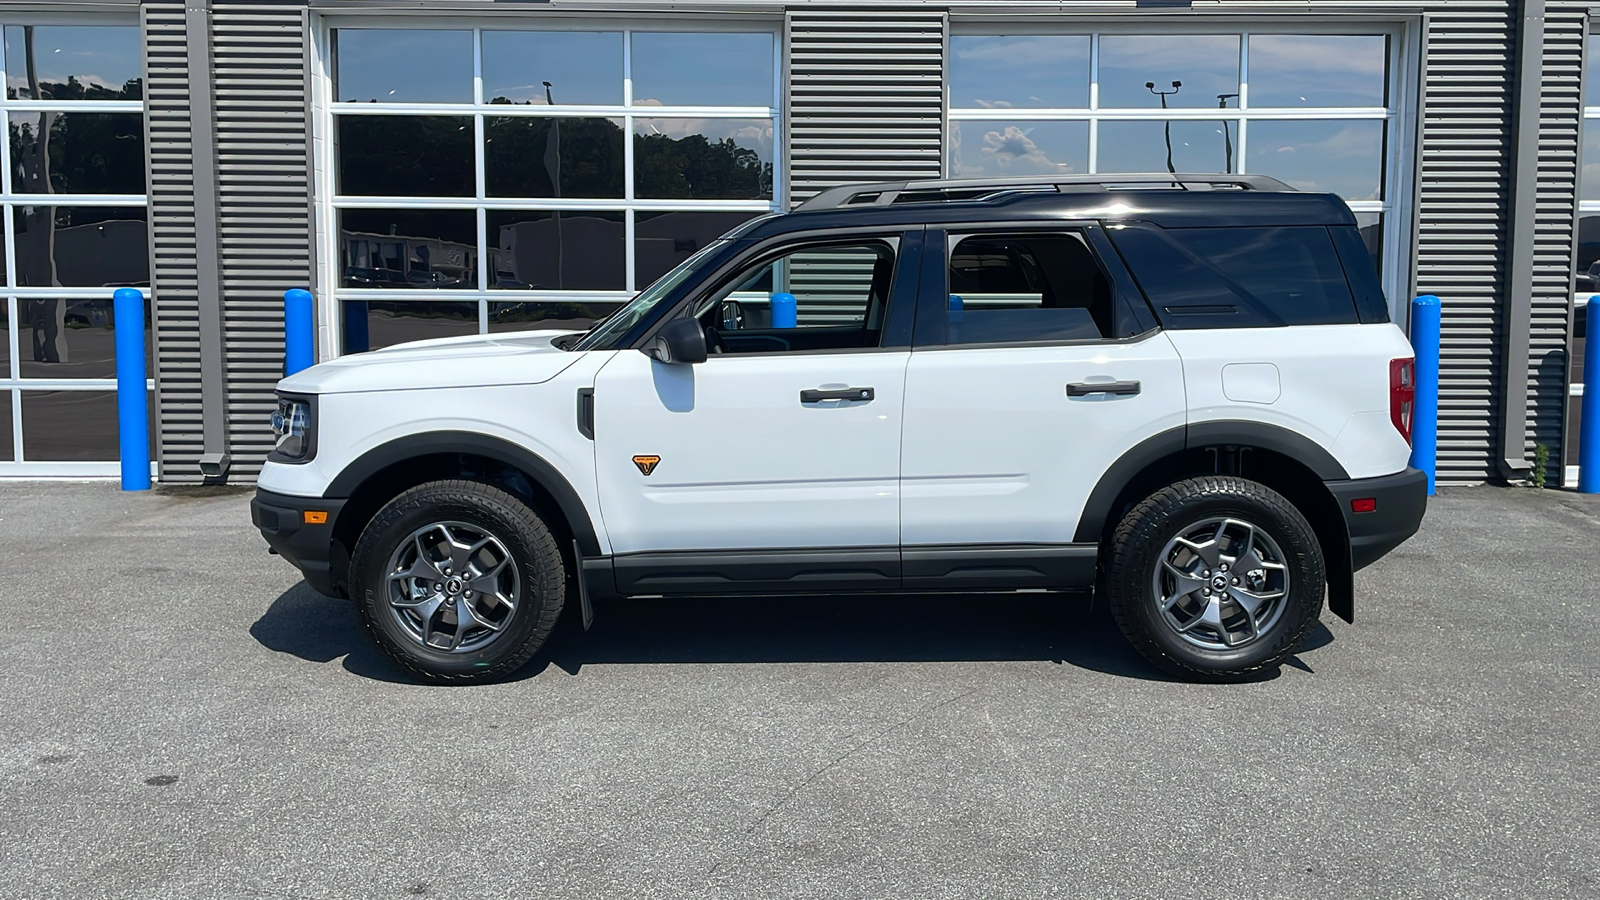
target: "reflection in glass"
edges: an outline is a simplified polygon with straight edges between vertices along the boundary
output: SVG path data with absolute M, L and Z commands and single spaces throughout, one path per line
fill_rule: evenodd
M 145 194 L 145 159 L 142 115 L 135 113 L 12 112 L 9 118 L 12 189 L 18 193 Z
M 491 288 L 530 290 L 623 290 L 625 286 L 625 226 L 622 212 L 489 210 L 486 214 L 492 267 Z
M 7 462 L 14 461 L 14 437 L 12 431 L 12 406 L 14 394 L 11 390 L 0 389 L 0 462 Z
M 1274 177 L 1300 190 L 1337 193 L 1346 200 L 1375 200 L 1381 198 L 1384 146 L 1384 122 L 1374 120 L 1252 120 L 1249 125 L 1249 173 Z
M 1581 293 L 1600 291 L 1600 214 L 1589 213 L 1581 216 L 1578 223 L 1578 234 L 1575 291 Z
M 1579 180 L 1579 199 L 1587 201 L 1600 200 L 1600 119 L 1585 119 L 1582 128 L 1581 168 Z
M 398 301 L 372 300 L 368 301 L 345 301 L 342 305 L 343 353 L 357 353 L 414 341 L 479 334 L 479 301 Z
M 752 212 L 637 212 L 635 216 L 635 286 L 641 290 L 704 247 L 742 223 L 761 214 Z
M 473 119 L 467 117 L 366 115 L 337 116 L 339 192 L 345 195 L 384 196 L 473 196 L 475 192 Z
M 19 342 L 19 365 L 21 378 L 115 378 L 114 313 L 111 297 L 66 299 L 22 297 L 17 302 L 20 321 Z M 147 361 L 153 359 L 150 301 L 145 301 L 145 348 Z
M 484 102 L 544 105 L 623 105 L 623 35 L 619 32 L 565 32 L 487 31 L 482 33 L 482 64 Z
M 622 119 L 508 116 L 485 116 L 485 177 L 488 196 L 506 197 L 622 198 L 624 194 L 624 132 Z
M 1178 81 L 1182 87 L 1166 100 L 1170 108 L 1218 107 L 1218 95 L 1237 95 L 1239 91 L 1239 35 L 1103 35 L 1100 40 L 1098 101 L 1101 108 L 1160 109 L 1162 103 L 1145 85 L 1153 82 L 1157 90 L 1172 91 L 1171 82 Z
M 477 288 L 477 239 L 476 216 L 474 210 L 376 209 L 346 209 L 340 211 L 340 282 L 343 287 L 402 289 L 411 288 L 473 290 Z
M 1099 126 L 1097 171 L 1104 173 L 1167 172 L 1168 140 L 1161 120 L 1144 121 L 1102 121 Z M 1237 170 L 1237 153 L 1230 153 L 1230 146 L 1236 144 L 1235 123 L 1209 120 L 1170 120 L 1170 144 L 1173 169 L 1180 173 L 1223 173 Z
M 1253 34 L 1249 37 L 1250 103 L 1251 108 L 1282 107 L 1292 108 L 1323 107 L 1384 107 L 1387 100 L 1388 37 L 1381 35 L 1309 35 Z
M 72 461 L 115 462 L 119 457 L 118 448 L 116 394 L 112 392 L 90 391 L 21 391 L 23 454 L 26 461 Z M 150 428 L 150 438 L 153 457 L 158 429 Z M 158 421 L 152 414 L 150 422 Z
M 1358 229 L 1372 262 L 1374 270 L 1381 278 L 1383 274 L 1382 259 L 1382 240 L 1383 230 L 1381 214 L 1372 212 L 1354 213 Z
M 591 324 L 617 308 L 617 303 L 580 303 L 538 300 L 534 301 L 489 302 L 488 326 L 490 333 L 550 329 L 580 331 L 588 328 Z
M 1090 39 L 1088 35 L 958 36 L 950 37 L 950 105 L 955 108 L 1086 108 L 1089 104 L 1090 62 Z
M 143 58 L 139 26 L 21 26 L 11 25 L 4 27 L 7 91 L 9 99 L 50 100 L 136 101 L 142 99 Z
M 1063 175 L 1088 172 L 1089 126 L 1085 121 L 1048 122 L 999 122 L 967 121 L 951 123 L 951 154 L 953 161 L 952 177 L 1048 175 Z
M 10 379 L 11 329 L 9 306 L 4 300 L 0 298 L 0 380 Z M 10 433 L 3 424 L 6 420 L 0 417 L 0 443 L 6 443 L 5 435 Z M 26 353 L 26 346 L 22 348 Z
M 771 119 L 720 119 L 638 118 L 634 119 L 635 196 L 639 198 L 694 199 L 771 199 L 773 188 L 773 134 Z
M 769 107 L 774 105 L 773 35 L 769 34 L 707 33 L 633 33 L 632 38 L 632 65 L 633 101 L 635 106 L 730 106 Z
M 20 206 L 13 207 L 18 286 L 140 286 L 149 284 L 149 250 L 147 238 L 147 210 L 142 207 Z
M 340 102 L 420 102 L 471 103 L 473 99 L 473 52 L 471 32 L 406 29 L 356 29 L 342 28 L 335 31 L 336 61 L 335 99 Z

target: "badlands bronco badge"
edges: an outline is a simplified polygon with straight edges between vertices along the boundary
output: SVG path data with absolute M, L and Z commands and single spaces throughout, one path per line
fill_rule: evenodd
M 643 475 L 649 476 L 660 461 L 660 457 L 656 455 L 637 455 L 631 458 Z

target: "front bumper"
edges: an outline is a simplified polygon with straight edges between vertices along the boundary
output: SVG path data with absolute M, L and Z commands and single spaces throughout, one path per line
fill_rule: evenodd
M 1326 482 L 1344 517 L 1349 536 L 1352 572 L 1364 568 L 1394 549 L 1417 532 L 1425 511 L 1427 499 L 1427 476 L 1414 467 L 1393 475 L 1370 478 Z M 1372 511 L 1356 512 L 1351 504 L 1371 500 Z
M 343 596 L 340 583 L 344 572 L 335 573 L 335 561 L 341 566 L 347 563 L 343 549 L 333 537 L 336 520 L 346 501 L 341 500 L 283 495 L 259 489 L 251 503 L 252 520 L 272 549 L 300 570 L 309 585 L 327 596 Z M 318 523 L 307 523 L 306 512 L 326 512 L 326 521 Z

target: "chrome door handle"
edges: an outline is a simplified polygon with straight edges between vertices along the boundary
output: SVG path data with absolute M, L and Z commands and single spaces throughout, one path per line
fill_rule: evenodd
M 1069 383 L 1066 387 L 1066 392 L 1069 397 L 1089 396 L 1095 394 L 1136 395 L 1140 393 L 1141 386 L 1138 380 L 1124 381 L 1085 383 Z
M 862 401 L 872 401 L 875 397 L 875 390 L 871 387 L 858 388 L 851 387 L 837 390 L 811 389 L 801 391 L 800 398 L 802 403 L 817 403 L 829 400 Z

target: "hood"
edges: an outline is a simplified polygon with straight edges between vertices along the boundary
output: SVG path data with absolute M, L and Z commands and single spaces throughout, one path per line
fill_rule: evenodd
M 550 346 L 553 339 L 573 332 L 553 330 L 431 339 L 398 345 L 375 351 L 348 355 L 312 367 L 280 381 L 277 389 L 297 393 L 322 394 L 542 383 L 556 376 L 583 355 Z

